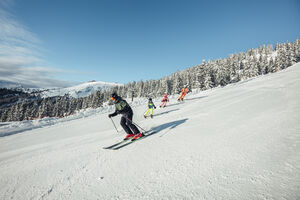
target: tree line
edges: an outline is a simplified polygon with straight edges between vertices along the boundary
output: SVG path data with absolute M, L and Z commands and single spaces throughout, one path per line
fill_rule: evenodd
M 151 80 L 131 82 L 122 86 L 118 86 L 107 90 L 100 90 L 86 97 L 78 98 L 73 98 L 67 95 L 61 96 L 42 98 L 37 95 L 33 98 L 23 99 L 0 107 L 0 121 L 19 121 L 47 117 L 63 117 L 73 114 L 77 111 L 88 108 L 95 108 L 103 106 L 103 103 L 108 101 L 111 93 L 116 92 L 121 96 L 125 98 L 129 98 L 133 95 L 136 97 L 147 97 L 150 95 L 154 98 L 166 94 L 170 95 L 179 93 L 180 89 L 185 86 L 194 91 L 195 90 L 201 91 L 237 82 L 261 75 L 272 73 L 282 70 L 300 61 L 300 38 L 293 42 L 277 43 L 275 49 L 271 45 L 263 46 L 243 52 L 231 55 L 224 59 L 218 59 L 211 61 L 202 61 L 202 63 L 182 71 L 178 71 L 170 75 L 164 77 L 158 80 Z

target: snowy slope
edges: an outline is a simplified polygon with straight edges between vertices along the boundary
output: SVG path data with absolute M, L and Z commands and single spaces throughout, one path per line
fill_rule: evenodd
M 134 119 L 142 128 L 157 130 L 155 134 L 116 151 L 101 149 L 122 139 L 125 132 L 117 133 L 107 115 L 111 109 L 102 110 L 93 115 L 68 121 L 59 121 L 51 125 L 0 138 L 0 199 L 131 199 L 290 199 L 300 199 L 300 62 L 294 66 L 280 72 L 197 94 L 188 94 L 185 103 L 178 103 L 172 98 L 167 108 L 155 110 L 154 119 L 144 119 L 143 114 L 147 105 L 134 106 Z M 122 130 L 118 124 L 120 117 L 112 118 Z M 160 102 L 156 100 L 157 107 Z
M 98 81 L 93 81 L 95 82 L 89 82 L 85 83 L 70 87 L 64 88 L 60 88 L 50 89 L 46 91 L 42 92 L 41 96 L 44 97 L 59 96 L 63 96 L 66 94 L 68 94 L 73 97 L 77 98 L 81 97 L 85 97 L 98 90 L 105 90 L 109 88 L 122 85 L 123 84 L 114 83 L 110 83 Z

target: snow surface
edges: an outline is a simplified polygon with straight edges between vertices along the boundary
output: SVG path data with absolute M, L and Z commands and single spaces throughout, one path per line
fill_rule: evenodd
M 113 118 L 120 132 L 116 132 L 107 114 L 113 111 L 113 107 L 85 111 L 68 118 L 58 119 L 50 119 L 4 124 L 0 128 L 1 134 L 6 136 L 0 138 L 0 199 L 140 199 L 290 199 L 300 199 L 300 63 L 283 71 L 196 94 L 188 94 L 184 103 L 177 103 L 174 96 L 166 108 L 157 108 L 153 119 L 144 119 L 143 114 L 147 107 L 146 100 L 140 99 L 133 103 L 134 121 L 146 130 L 151 129 L 158 131 L 151 136 L 115 151 L 101 148 L 121 140 L 125 135 L 119 124 L 120 116 Z M 157 107 L 160 99 L 154 99 Z

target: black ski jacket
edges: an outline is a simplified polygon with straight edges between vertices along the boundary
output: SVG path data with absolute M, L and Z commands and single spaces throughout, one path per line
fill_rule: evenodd
M 118 114 L 127 115 L 132 114 L 133 112 L 131 108 L 127 102 L 123 99 L 122 98 L 118 98 L 114 104 L 115 104 L 115 112 L 111 114 L 112 117 L 118 115 Z

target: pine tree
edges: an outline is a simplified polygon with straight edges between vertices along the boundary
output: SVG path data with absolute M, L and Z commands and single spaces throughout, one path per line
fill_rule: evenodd
M 183 86 L 182 78 L 179 76 L 179 73 L 176 73 L 174 77 L 173 88 L 173 92 L 171 93 L 175 94 L 178 94 Z

